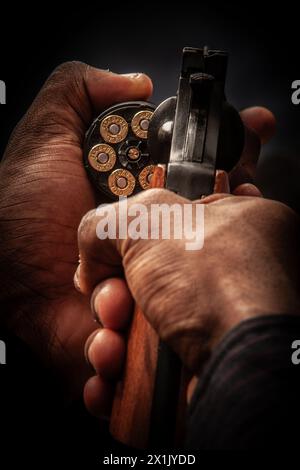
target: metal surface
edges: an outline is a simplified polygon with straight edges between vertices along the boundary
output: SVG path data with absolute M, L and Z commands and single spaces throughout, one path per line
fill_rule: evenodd
M 113 148 L 106 144 L 98 144 L 93 147 L 90 151 L 88 156 L 88 160 L 91 166 L 97 171 L 102 172 L 106 172 L 111 170 L 114 166 L 116 162 L 116 154 Z M 107 157 L 105 162 L 105 156 Z
M 153 115 L 153 112 L 149 111 L 139 111 L 133 118 L 131 124 L 132 129 L 135 135 L 140 138 L 145 139 L 148 137 L 148 130 L 150 121 Z
M 140 172 L 138 179 L 139 177 L 139 182 L 141 187 L 145 190 L 150 188 L 151 180 L 151 178 L 153 174 L 155 166 L 154 165 L 150 165 L 146 167 Z
M 117 196 L 130 196 L 133 192 L 135 187 L 136 181 L 134 176 L 127 170 L 119 169 L 114 171 L 109 175 L 108 182 L 109 187 L 112 193 Z
M 190 199 L 194 199 L 212 193 L 214 182 L 222 107 L 224 96 L 224 90 L 227 62 L 227 54 L 222 51 L 211 51 L 204 49 L 185 48 L 183 54 L 182 69 L 179 84 L 170 155 L 167 180 L 167 187 L 171 190 Z
M 129 102 L 113 106 L 99 115 L 94 121 L 86 135 L 84 147 L 84 163 L 89 176 L 96 189 L 101 193 L 106 195 L 112 200 L 117 199 L 119 195 L 125 195 L 134 194 L 144 189 L 149 187 L 143 176 L 140 179 L 140 174 L 144 168 L 150 165 L 154 165 L 157 162 L 149 156 L 148 140 L 145 136 L 148 132 L 146 128 L 153 114 L 155 106 L 150 103 L 142 102 Z M 115 184 L 113 178 L 109 181 L 109 171 L 114 171 L 119 169 L 123 169 L 129 172 L 134 178 L 134 185 L 131 184 L 125 189 Z M 133 122 L 135 128 L 141 128 L 141 137 L 137 136 L 132 127 Z
M 120 142 L 126 138 L 128 131 L 128 125 L 126 121 L 123 117 L 116 115 L 109 115 L 101 122 L 100 127 L 100 133 L 102 137 L 106 142 L 114 144 Z

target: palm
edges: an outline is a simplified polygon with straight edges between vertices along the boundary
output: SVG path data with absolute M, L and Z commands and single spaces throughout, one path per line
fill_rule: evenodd
M 84 379 L 87 371 L 83 355 L 83 345 L 88 335 L 96 327 L 91 317 L 88 301 L 77 293 L 73 284 L 73 276 L 78 264 L 77 229 L 82 216 L 95 205 L 95 197 L 82 164 L 82 151 L 78 144 L 70 144 L 60 141 L 59 145 L 52 145 L 47 141 L 39 150 L 39 157 L 32 156 L 26 161 L 26 165 L 16 168 L 10 158 L 9 151 L 2 170 L 1 181 L 6 183 L 0 186 L 0 200 L 8 202 L 0 206 L 2 223 L 1 232 L 11 236 L 4 242 L 11 248 L 7 252 L 12 254 L 6 258 L 6 278 L 17 281 L 18 288 L 38 295 L 33 304 L 29 295 L 29 305 L 23 304 L 21 318 L 29 307 L 36 323 L 37 340 L 30 338 L 30 344 L 37 345 L 38 353 L 42 353 L 39 334 L 45 336 L 43 344 L 51 345 L 51 355 L 55 365 L 62 369 L 67 376 L 70 370 L 70 381 L 75 373 L 78 386 Z M 28 342 L 28 334 L 22 320 L 22 330 L 19 334 Z M 51 326 L 45 332 L 39 330 L 46 322 Z M 79 369 L 71 366 L 73 361 Z M 33 325 L 29 325 L 31 335 Z
M 45 363 L 61 371 L 67 385 L 80 389 L 84 379 L 89 372 L 83 357 L 83 344 L 95 326 L 90 313 L 89 301 L 78 294 L 73 285 L 73 275 L 78 264 L 77 229 L 83 215 L 95 205 L 95 197 L 82 164 L 82 144 L 85 132 L 91 121 L 95 110 L 99 112 L 117 102 L 146 99 L 151 93 L 152 87 L 151 82 L 146 76 L 139 74 L 123 76 L 99 70 L 80 63 L 70 62 L 58 67 L 48 80 L 11 137 L 0 170 L 0 299 L 4 307 L 0 319 L 33 348 Z

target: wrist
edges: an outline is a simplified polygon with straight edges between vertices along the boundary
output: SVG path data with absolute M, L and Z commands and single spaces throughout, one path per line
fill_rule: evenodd
M 243 322 L 247 320 L 263 317 L 281 315 L 298 314 L 300 311 L 300 297 L 297 291 L 293 289 L 289 279 L 280 282 L 279 277 L 274 277 L 273 282 L 269 281 L 254 282 L 248 281 L 243 283 L 236 280 L 232 286 L 226 288 L 226 293 L 219 288 L 219 293 L 221 298 L 217 308 L 217 319 L 213 333 L 211 344 L 211 351 L 213 351 L 227 334 Z

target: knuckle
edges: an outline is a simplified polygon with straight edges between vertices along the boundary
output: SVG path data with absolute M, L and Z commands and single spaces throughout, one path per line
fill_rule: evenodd
M 55 139 L 61 135 L 68 136 L 68 138 L 77 143 L 77 137 L 72 137 L 69 131 L 75 129 L 81 132 L 81 124 L 89 114 L 90 110 L 88 101 L 84 99 L 85 95 L 84 82 L 89 65 L 81 62 L 72 61 L 63 63 L 56 68 L 51 74 L 28 110 L 16 127 L 11 137 L 6 150 L 6 158 L 17 153 L 21 155 L 34 151 L 40 148 L 48 138 Z
M 80 76 L 81 78 L 85 74 L 88 67 L 85 63 L 77 61 L 69 61 L 61 64 L 54 69 L 49 78 L 50 81 L 60 82 L 61 81 L 72 81 Z
M 175 193 L 168 190 L 164 188 L 154 188 L 143 191 L 136 196 L 135 197 L 135 201 L 133 197 L 130 201 L 135 202 L 144 203 L 145 205 L 165 203 L 173 204 L 177 202 L 178 203 L 182 203 L 185 199 Z
M 282 202 L 278 201 L 272 201 L 273 203 L 273 210 L 274 216 L 279 220 L 277 221 L 281 224 L 292 222 L 299 224 L 299 215 L 290 207 Z
M 73 102 L 73 107 L 77 106 L 80 100 L 78 99 L 84 94 L 84 83 L 87 73 L 88 65 L 84 63 L 73 61 L 75 62 L 70 61 L 61 64 L 52 72 L 41 91 L 39 98 L 47 103 L 51 103 L 56 106 L 66 105 Z
M 291 226 L 299 226 L 299 215 L 291 208 L 282 202 L 269 199 L 257 198 L 249 198 L 249 204 L 244 209 L 244 213 L 246 213 L 249 220 L 255 220 L 256 224 L 262 228 L 267 230 L 274 235 L 274 231 L 279 232 L 289 230 Z
M 91 226 L 92 228 L 95 218 L 96 214 L 96 210 L 94 209 L 86 213 L 81 220 L 81 221 L 78 228 L 78 237 L 79 243 L 82 247 L 86 241 L 88 241 L 91 231 Z

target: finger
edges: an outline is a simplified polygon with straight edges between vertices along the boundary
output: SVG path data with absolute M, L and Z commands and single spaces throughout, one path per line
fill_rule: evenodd
M 80 257 L 80 262 L 74 276 L 74 284 L 79 291 L 83 294 L 91 296 L 94 290 L 98 284 L 107 279 L 115 277 L 122 277 L 122 260 L 116 245 L 116 240 L 111 240 L 107 238 L 101 239 L 98 235 L 98 224 L 101 220 L 99 213 L 96 209 L 88 212 L 81 220 L 78 230 L 78 242 Z M 116 211 L 116 207 L 118 203 L 107 205 L 107 213 L 109 218 L 114 217 L 117 221 Z
M 244 196 L 261 197 L 263 196 L 261 192 L 255 185 L 248 183 L 240 185 L 233 190 L 233 193 L 234 195 L 239 196 Z
M 209 204 L 207 203 L 213 202 L 217 200 L 219 200 L 231 195 L 230 190 L 229 177 L 227 172 L 223 170 L 216 170 L 214 189 L 214 193 L 210 195 L 203 197 L 200 199 L 194 201 L 194 203 Z
M 89 362 L 97 373 L 102 377 L 110 380 L 118 378 L 121 372 L 125 357 L 126 347 L 124 338 L 119 334 L 111 330 L 104 328 L 95 335 L 90 344 L 87 353 Z
M 151 79 L 146 75 L 142 73 L 133 73 L 121 75 L 100 70 L 93 67 L 89 67 L 87 72 L 86 81 L 86 85 L 89 97 L 93 106 L 96 111 L 103 109 L 113 104 L 125 101 L 144 100 L 148 99 L 151 95 L 153 90 Z
M 263 196 L 260 190 L 254 185 L 249 183 L 245 183 L 240 185 L 233 190 L 232 194 L 224 193 L 215 193 L 199 200 L 198 200 L 194 202 L 205 204 L 210 204 L 210 203 L 222 200 L 233 196 L 231 195 L 238 196 L 259 197 L 263 197 Z
M 261 147 L 261 143 L 259 138 L 255 131 L 251 129 L 245 128 L 245 142 L 243 151 L 240 159 L 235 167 L 229 172 L 230 186 L 232 190 L 239 185 L 245 183 L 253 183 L 256 173 L 256 167 L 260 152 Z
M 108 418 L 111 411 L 114 393 L 114 385 L 106 380 L 99 376 L 94 376 L 89 379 L 85 385 L 83 395 L 84 402 L 87 409 L 92 415 L 101 418 Z
M 276 120 L 274 115 L 269 109 L 262 107 L 252 107 L 244 110 L 240 113 L 241 118 L 247 128 L 251 129 L 256 132 L 260 140 L 261 144 L 267 143 L 274 135 L 276 131 Z
M 218 170 L 216 171 L 214 189 L 214 193 L 230 193 L 230 190 L 229 177 L 227 172 L 223 170 Z
M 134 239 L 129 237 L 127 230 L 132 218 L 128 216 L 133 206 L 137 207 L 142 204 L 147 211 L 152 204 L 161 204 L 162 202 L 166 204 L 185 203 L 187 200 L 165 189 L 150 189 L 133 197 L 116 203 L 100 207 L 97 210 L 91 211 L 84 216 L 78 228 L 78 243 L 81 262 L 76 272 L 74 281 L 79 287 L 81 292 L 86 295 L 91 295 L 96 285 L 103 280 L 113 277 L 122 277 L 123 271 L 122 257 L 126 262 L 126 254 L 130 249 L 137 250 L 137 245 L 143 245 L 148 242 L 140 238 Z M 107 233 L 107 225 L 112 228 L 111 234 Z M 125 235 L 120 236 L 120 224 Z
M 199 200 L 195 201 L 195 203 L 210 204 L 210 203 L 222 200 L 233 196 L 231 195 L 238 196 L 259 197 L 263 197 L 263 196 L 260 190 L 254 185 L 249 183 L 239 185 L 237 188 L 236 187 L 232 193 L 233 194 L 223 193 L 215 193 Z
M 149 77 L 144 74 L 136 73 L 121 75 L 95 68 L 80 62 L 68 62 L 59 66 L 51 75 L 40 92 L 33 106 L 38 102 L 39 108 L 39 118 L 42 119 L 45 113 L 49 118 L 49 108 L 56 114 L 61 114 L 61 112 L 67 110 L 76 114 L 85 124 L 89 124 L 93 116 L 93 112 L 102 110 L 116 103 L 129 100 L 144 99 L 148 98 L 152 92 L 152 83 Z
M 243 151 L 240 159 L 238 163 L 230 173 L 230 185 L 232 190 L 239 185 L 245 183 L 253 183 L 256 173 L 256 166 L 262 144 L 272 137 L 275 132 L 275 128 L 276 124 L 274 116 L 270 111 L 265 108 L 258 107 L 254 107 L 243 110 L 240 114 L 245 126 L 245 142 Z
M 87 363 L 90 367 L 93 372 L 95 371 L 95 370 L 89 359 L 88 355 L 88 351 L 91 344 L 96 335 L 99 333 L 100 329 L 96 329 L 90 334 L 85 343 L 84 348 L 84 355 Z
M 190 403 L 193 395 L 198 383 L 199 379 L 199 377 L 195 376 L 193 376 L 188 385 L 187 390 L 187 400 L 188 404 Z
M 91 298 L 91 308 L 95 318 L 98 320 L 103 327 L 118 331 L 123 330 L 128 326 L 132 314 L 133 302 L 131 294 L 124 279 L 116 278 L 111 278 L 102 282 L 95 288 Z
M 233 197 L 232 194 L 224 193 L 215 193 L 210 195 L 209 195 L 201 199 L 194 201 L 194 203 L 201 204 L 208 204 L 224 199 Z
M 15 141 L 22 141 L 22 145 L 27 142 L 32 146 L 32 138 L 36 147 L 45 143 L 45 139 L 54 142 L 59 139 L 60 144 L 81 144 L 85 133 L 93 118 L 95 111 L 98 112 L 118 102 L 147 99 L 152 94 L 152 84 L 150 78 L 143 74 L 131 74 L 121 75 L 101 70 L 80 62 L 68 62 L 61 65 L 51 74 L 26 114 L 15 130 Z

